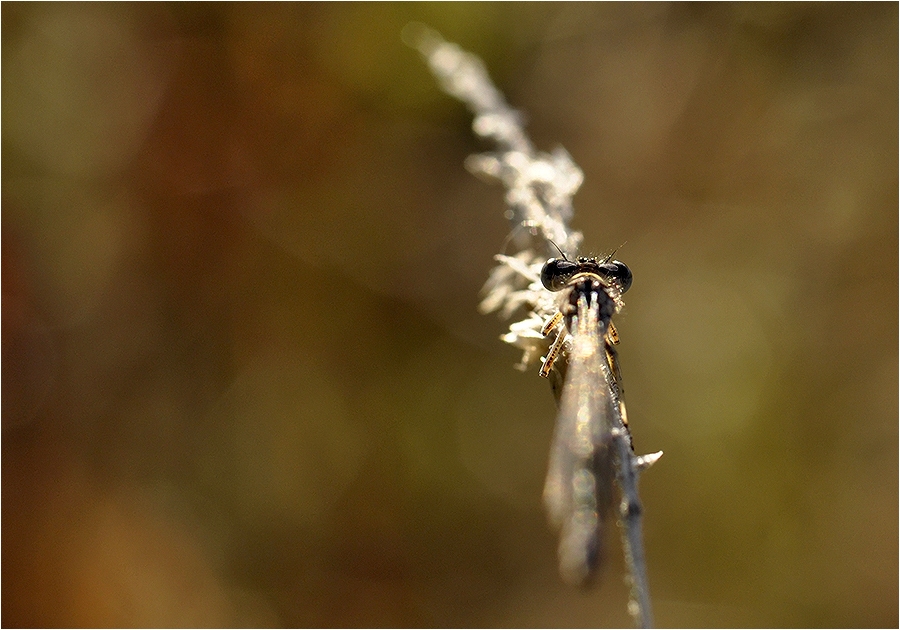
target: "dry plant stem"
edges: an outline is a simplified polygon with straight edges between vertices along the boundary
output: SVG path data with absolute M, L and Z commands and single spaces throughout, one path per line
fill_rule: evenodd
M 638 474 L 662 456 L 662 452 L 639 457 L 634 455 L 629 436 L 616 428 L 614 438 L 615 449 L 617 453 L 617 476 L 623 499 L 620 506 L 620 521 L 623 525 L 623 542 L 626 564 L 630 575 L 631 587 L 631 599 L 629 603 L 629 610 L 637 626 L 643 628 L 651 628 L 653 624 L 646 573 L 646 564 L 644 556 L 642 528 L 642 507 L 637 490 Z
M 412 23 L 404 29 L 403 37 L 407 44 L 420 51 L 445 91 L 465 103 L 474 114 L 473 129 L 478 136 L 491 140 L 497 145 L 497 152 L 471 156 L 466 161 L 467 168 L 476 175 L 498 180 L 506 186 L 507 215 L 513 226 L 511 240 L 518 250 L 516 255 L 496 255 L 498 266 L 493 269 L 483 291 L 482 312 L 498 311 L 507 318 L 521 308 L 527 311 L 526 318 L 510 325 L 510 331 L 501 339 L 522 349 L 525 355 L 517 368 L 524 369 L 537 363 L 549 349 L 544 327 L 559 311 L 555 295 L 543 287 L 540 281 L 541 266 L 557 247 L 567 255 L 576 255 L 583 236 L 568 226 L 573 214 L 571 199 L 582 183 L 583 174 L 562 148 L 551 154 L 536 151 L 525 133 L 518 113 L 510 107 L 490 79 L 482 61 L 454 44 L 445 42 L 438 33 L 423 25 Z M 642 509 L 637 490 L 638 475 L 661 456 L 662 452 L 638 457 L 633 452 L 623 403 L 619 400 L 612 427 L 617 481 L 622 495 L 619 512 L 626 563 L 630 574 L 631 592 L 629 611 L 639 627 L 651 627 L 652 621 L 642 538 Z M 554 370 L 557 384 L 565 371 L 563 359 Z M 564 358 L 571 349 L 570 344 L 561 343 L 557 349 Z

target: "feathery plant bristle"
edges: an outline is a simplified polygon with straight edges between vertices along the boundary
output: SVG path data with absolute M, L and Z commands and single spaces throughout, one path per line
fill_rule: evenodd
M 503 96 L 492 83 L 481 60 L 452 43 L 445 42 L 437 32 L 421 24 L 411 23 L 403 30 L 404 41 L 421 52 L 443 89 L 466 104 L 474 114 L 473 129 L 477 136 L 496 142 L 497 151 L 470 156 L 465 163 L 467 169 L 478 176 L 501 182 L 506 188 L 507 215 L 513 227 L 509 240 L 516 254 L 495 256 L 498 264 L 492 271 L 484 287 L 480 311 L 486 313 L 497 311 L 506 319 L 521 308 L 528 314 L 524 319 L 512 325 L 503 339 L 523 350 L 522 369 L 535 363 L 550 345 L 540 332 L 544 320 L 557 309 L 556 297 L 540 285 L 540 269 L 555 247 L 568 255 L 575 255 L 582 241 L 582 235 L 568 226 L 573 214 L 572 198 L 581 186 L 584 176 L 564 149 L 559 148 L 551 154 L 535 151 L 522 126 L 520 115 L 507 104 Z

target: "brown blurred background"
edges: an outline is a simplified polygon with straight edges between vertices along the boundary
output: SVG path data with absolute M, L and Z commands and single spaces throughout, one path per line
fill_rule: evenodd
M 589 252 L 617 251 L 636 276 L 618 327 L 629 414 L 638 451 L 667 453 L 642 479 L 650 579 L 657 621 L 662 626 L 898 626 L 898 9 L 896 4 L 2 4 L 2 421 L 2 625 L 11 626 L 629 626 L 620 545 L 615 536 L 600 587 L 584 593 L 561 584 L 540 498 L 555 410 L 547 383 L 512 369 L 520 354 L 497 340 L 507 324 L 477 313 L 478 292 L 507 233 L 501 190 L 465 173 L 464 156 L 490 148 L 474 140 L 465 108 L 440 91 L 417 53 L 401 44 L 402 26 L 417 19 L 481 56 L 542 150 L 562 144 L 586 173 L 575 211 Z

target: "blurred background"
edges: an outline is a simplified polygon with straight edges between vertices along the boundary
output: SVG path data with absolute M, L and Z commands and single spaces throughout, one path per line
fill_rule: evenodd
M 588 254 L 617 250 L 636 277 L 617 325 L 629 416 L 638 452 L 666 452 L 642 480 L 649 576 L 659 626 L 898 626 L 898 9 L 896 4 L 596 4 L 590 3 L 2 4 L 2 622 L 4 626 L 629 626 L 620 543 L 611 531 L 609 562 L 596 589 L 581 592 L 562 584 L 540 498 L 556 408 L 546 381 L 513 369 L 521 354 L 498 340 L 508 323 L 476 312 L 481 287 L 507 234 L 502 189 L 466 174 L 464 157 L 491 148 L 474 139 L 466 108 L 441 92 L 417 53 L 400 42 L 403 25 L 420 20 L 481 57 L 542 150 L 564 145 L 586 174 L 574 207 Z

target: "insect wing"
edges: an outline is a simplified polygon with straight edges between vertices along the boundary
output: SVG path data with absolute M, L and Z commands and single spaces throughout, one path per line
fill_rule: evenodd
M 606 294 L 593 293 L 579 298 L 577 312 L 573 322 L 573 343 L 550 455 L 549 468 L 544 490 L 544 500 L 551 525 L 561 532 L 558 551 L 561 576 L 569 583 L 582 584 L 589 580 L 599 565 L 602 522 L 611 502 L 614 471 L 612 466 L 611 423 L 614 402 L 610 387 L 611 374 L 607 364 L 604 335 L 599 318 L 598 300 L 609 299 Z

